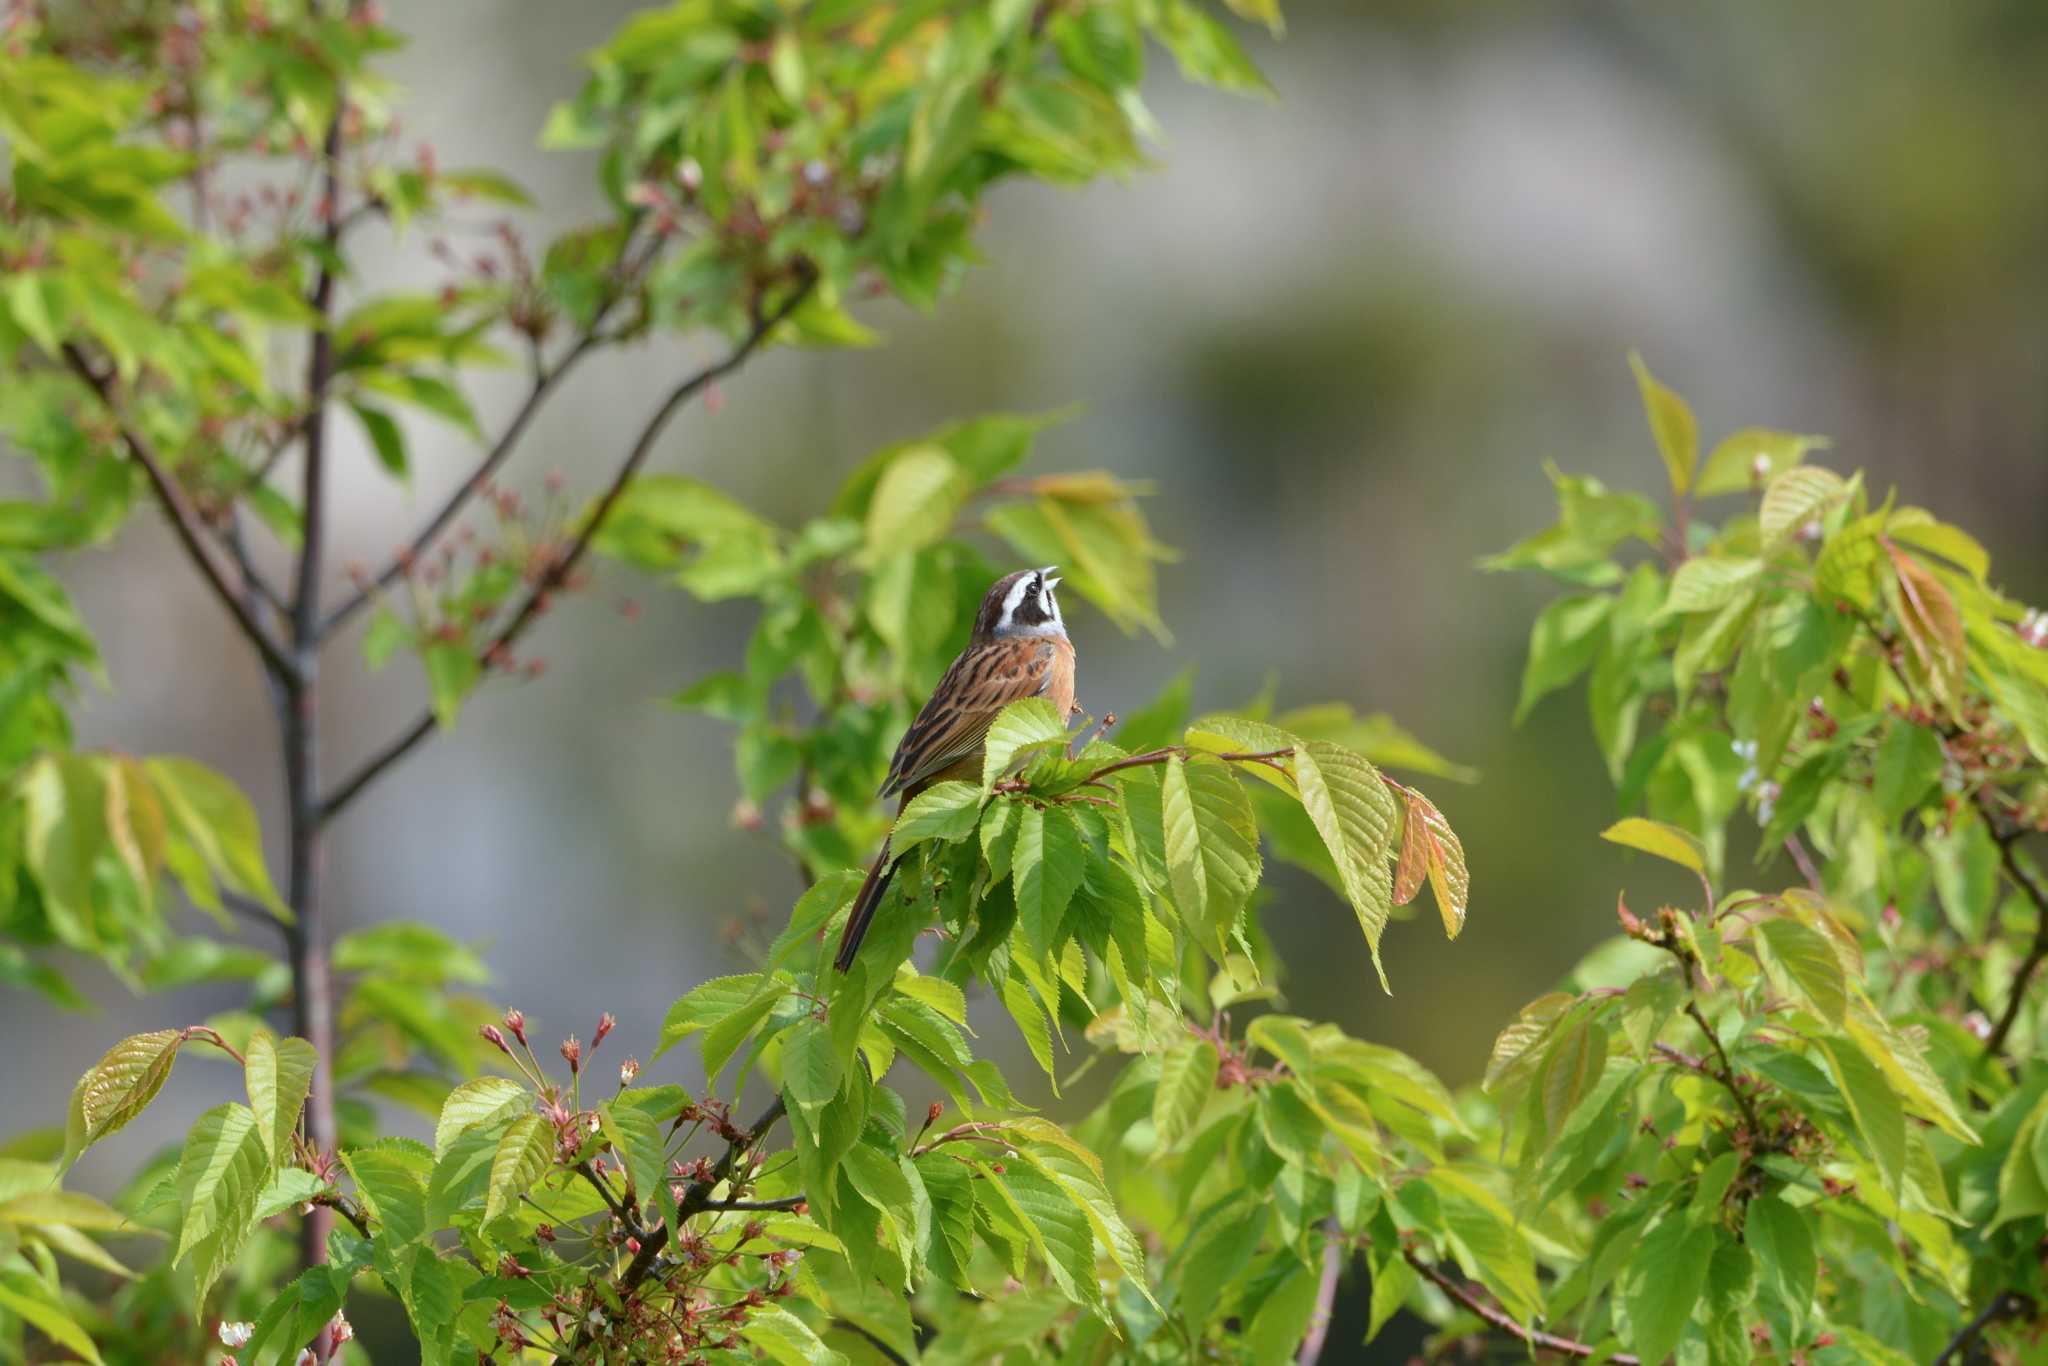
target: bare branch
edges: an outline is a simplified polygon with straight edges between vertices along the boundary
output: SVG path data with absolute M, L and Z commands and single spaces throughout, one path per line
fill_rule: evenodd
M 562 378 L 597 344 L 594 336 L 587 333 L 552 367 L 538 371 L 526 398 L 471 475 L 456 488 L 412 540 L 366 583 L 335 607 L 317 626 L 316 638 L 323 641 L 405 573 L 408 566 L 424 557 L 436 540 L 514 450 L 530 422 Z
M 1526 1327 L 1501 1309 L 1488 1303 L 1455 1278 L 1409 1249 L 1404 1253 L 1408 1263 L 1462 1306 L 1493 1326 L 1512 1335 L 1533 1349 L 1576 1358 L 1590 1358 L 1599 1354 L 1599 1348 L 1582 1342 Z M 1618 1353 L 1603 1358 L 1611 1366 L 1641 1366 L 1641 1360 L 1632 1354 Z
M 2032 1303 L 2026 1296 L 2010 1291 L 2004 1291 L 1994 1296 L 1988 1305 L 1960 1329 L 1934 1360 L 1933 1366 L 1947 1366 L 1950 1362 L 1964 1360 L 1972 1347 L 1987 1328 L 2000 1320 L 2022 1316 L 2030 1310 Z
M 2016 851 L 2019 833 L 2015 832 L 1998 840 L 2006 873 L 2034 904 L 2037 916 L 2035 937 L 2028 953 L 2014 973 L 2006 1004 L 1985 1042 L 1987 1056 L 1996 1057 L 2002 1053 L 2024 1002 L 2034 974 L 2048 957 L 2048 890 L 2019 863 Z
M 96 393 L 107 412 L 114 418 L 124 448 L 141 465 L 184 550 L 270 670 L 283 677 L 296 678 L 298 665 L 282 644 L 257 619 L 245 600 L 244 587 L 232 570 L 219 563 L 209 546 L 203 520 L 152 445 L 122 417 L 112 378 L 97 372 L 77 346 L 66 342 L 62 351 L 69 368 Z
M 773 329 L 790 316 L 810 293 L 812 278 L 807 274 L 802 284 L 776 310 L 760 319 L 740 343 L 719 361 L 698 371 L 673 388 L 643 427 L 627 455 L 571 545 L 530 588 L 511 618 L 479 654 L 487 662 L 507 650 L 544 611 L 550 596 L 571 574 L 676 412 L 697 393 L 743 364 Z M 369 784 L 435 731 L 437 723 L 431 708 L 426 710 L 399 736 L 347 778 L 321 805 L 321 821 L 333 818 Z
M 767 1212 L 796 1210 L 808 1204 L 806 1196 L 800 1194 L 783 1198 L 767 1200 L 730 1200 L 709 1202 L 704 1207 L 705 1211 L 724 1212 Z

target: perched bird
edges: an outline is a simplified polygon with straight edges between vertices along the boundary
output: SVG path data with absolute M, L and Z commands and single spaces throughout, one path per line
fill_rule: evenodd
M 985 737 L 998 713 L 1009 703 L 1038 695 L 1048 699 L 1063 722 L 1074 710 L 1075 652 L 1068 640 L 1056 600 L 1056 566 L 1013 572 L 994 583 L 982 600 L 968 644 L 955 659 L 900 741 L 879 794 L 884 798 L 901 794 L 901 807 L 934 783 L 951 778 L 981 775 Z M 842 972 L 850 967 L 896 868 L 886 837 L 850 911 L 834 964 Z

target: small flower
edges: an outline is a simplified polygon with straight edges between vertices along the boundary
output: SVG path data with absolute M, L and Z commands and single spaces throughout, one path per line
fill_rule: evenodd
M 305 1348 L 300 1351 L 295 1359 L 294 1366 L 319 1366 L 318 1358 L 311 1348 Z
M 353 1339 L 355 1335 L 353 1327 L 338 1310 L 329 1324 L 329 1334 L 331 1343 L 337 1347 Z
M 629 1058 L 620 1064 L 620 1081 L 622 1086 L 630 1086 L 638 1075 L 639 1065 L 636 1058 Z
M 237 1349 L 246 1346 L 253 1336 L 254 1326 L 253 1322 L 229 1321 L 222 1321 L 218 1328 L 218 1337 L 222 1344 L 230 1348 Z
M 515 1009 L 509 1009 L 506 1014 L 503 1022 L 505 1030 L 509 1032 L 524 1045 L 527 1041 L 524 1032 L 525 1018 L 522 1011 Z
M 506 1043 L 503 1035 L 495 1025 L 486 1024 L 480 1027 L 479 1033 L 483 1038 L 501 1051 L 506 1052 L 509 1056 L 510 1050 Z
M 2022 641 L 2031 648 L 2040 649 L 2048 646 L 2048 613 L 2038 609 L 2029 609 L 2022 617 L 2016 628 Z
M 1758 785 L 1758 819 L 1760 824 L 1768 825 L 1774 817 L 1775 803 L 1780 794 L 1780 786 L 1775 782 L 1767 781 Z
M 677 180 L 688 193 L 695 194 L 703 186 L 704 174 L 700 163 L 694 157 L 686 157 L 677 165 L 676 172 Z
M 582 1053 L 581 1046 L 575 1035 L 570 1035 L 560 1046 L 560 1054 L 568 1064 L 573 1075 L 580 1072 Z
M 616 1022 L 615 1017 L 609 1012 L 604 1012 L 601 1017 L 590 1044 L 590 1050 L 594 1053 L 608 1035 L 615 1028 Z

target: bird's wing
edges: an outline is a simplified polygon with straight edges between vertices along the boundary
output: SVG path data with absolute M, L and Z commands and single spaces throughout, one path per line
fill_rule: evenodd
M 1052 678 L 1057 651 L 1045 641 L 1010 639 L 971 647 L 957 658 L 905 734 L 894 755 L 881 795 L 891 797 L 979 751 L 996 716 L 1009 703 L 1043 693 Z

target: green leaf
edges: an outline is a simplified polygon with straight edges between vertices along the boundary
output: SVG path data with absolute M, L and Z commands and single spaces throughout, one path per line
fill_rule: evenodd
M 1652 620 L 1656 621 L 1676 615 L 1720 610 L 1746 593 L 1762 575 L 1765 562 L 1759 558 L 1703 555 L 1689 558 L 1673 574 L 1665 601 Z
M 1651 430 L 1667 470 L 1673 493 L 1683 498 L 1691 486 L 1698 454 L 1697 423 L 1685 400 L 1656 380 L 1638 354 L 1631 352 L 1629 360 L 1637 382 Z
M 222 775 L 193 760 L 175 757 L 154 757 L 143 764 L 161 799 L 171 832 L 190 842 L 222 885 L 257 899 L 279 919 L 289 924 L 294 917 L 276 893 L 265 862 L 259 823 L 253 806 L 236 785 Z
M 1819 466 L 1802 466 L 1775 476 L 1767 486 L 1759 511 L 1757 530 L 1766 548 L 1796 533 L 1822 514 L 1833 502 L 1847 493 L 1848 485 L 1832 470 Z
M 1965 1144 L 1976 1144 L 1979 1139 L 1938 1074 L 1928 1065 L 1921 1045 L 1890 1026 L 1860 994 L 1852 1002 L 1845 1024 L 1846 1032 L 1898 1096 L 1951 1137 Z
M 1169 1148 L 1192 1130 L 1215 1087 L 1220 1061 L 1216 1048 L 1205 1040 L 1196 1039 L 1185 1042 L 1163 1055 L 1160 1061 L 1158 1084 L 1154 1094 L 1152 1118 L 1160 1147 Z
M 73 1317 L 59 1292 L 33 1273 L 25 1270 L 0 1270 L 0 1307 L 19 1317 L 57 1344 L 96 1366 L 103 1360 L 89 1334 Z
M 1020 755 L 1062 743 L 1066 736 L 1065 722 L 1058 717 L 1050 701 L 1038 696 L 1009 703 L 995 718 L 985 739 L 981 793 L 986 797 Z
M 842 1064 L 838 1052 L 833 1048 L 829 1029 L 825 1023 L 807 1014 L 783 1035 L 782 1064 L 784 1090 L 791 1102 L 808 1112 L 817 1110 L 831 1100 L 838 1092 L 842 1074 Z
M 496 1076 L 483 1076 L 463 1083 L 452 1090 L 444 1103 L 436 1124 L 434 1150 L 436 1158 L 444 1156 L 456 1138 L 469 1129 L 494 1121 L 530 1103 L 530 1095 L 522 1084 L 508 1078 Z
M 1545 1121 L 1552 1134 L 1559 1132 L 1581 1102 L 1599 1083 L 1605 1067 L 1608 1048 L 1608 1033 L 1604 1025 L 1595 1019 L 1583 1019 L 1551 1044 L 1539 1075 L 1538 1084 L 1543 1104 Z
M 1400 819 L 1394 798 L 1376 770 L 1362 758 L 1328 742 L 1312 741 L 1296 748 L 1292 766 L 1304 809 L 1333 860 L 1342 885 L 1363 929 L 1382 989 L 1391 994 L 1379 953 L 1379 942 L 1392 911 L 1392 863 L 1395 835 Z
M 1826 449 L 1832 444 L 1826 437 L 1795 434 L 1761 428 L 1745 428 L 1729 435 L 1716 444 L 1701 468 L 1694 491 L 1699 497 L 1761 489 L 1775 476 L 1799 464 L 1810 451 Z
M 1062 1292 L 1077 1303 L 1094 1303 L 1101 1293 L 1095 1270 L 1095 1238 L 1086 1213 L 1066 1190 L 1038 1169 L 1022 1162 L 1005 1163 L 1003 1172 L 995 1172 L 989 1163 L 977 1158 L 974 1164 L 987 1184 L 984 1191 L 995 1195 L 1028 1238 Z
M 1811 1313 L 1818 1277 L 1818 1261 L 1813 1232 L 1807 1218 L 1773 1194 L 1750 1200 L 1744 1232 L 1745 1242 L 1758 1261 L 1763 1287 L 1778 1300 L 1792 1323 L 1795 1341 L 1804 1341 L 1804 1329 Z
M 1705 851 L 1699 840 L 1689 832 L 1669 824 L 1644 818 L 1632 817 L 1621 820 L 1602 832 L 1603 839 L 1679 864 L 1704 877 L 1706 873 Z
M 1284 1366 L 1295 1359 L 1295 1352 L 1307 1333 L 1316 1309 L 1319 1277 L 1305 1265 L 1296 1262 L 1288 1270 L 1284 1278 L 1270 1290 L 1254 1315 L 1244 1337 L 1250 1361 L 1261 1366 Z
M 442 379 L 418 373 L 374 369 L 361 372 L 358 381 L 365 387 L 438 416 L 460 428 L 474 438 L 481 439 L 481 429 L 467 400 L 458 388 Z
M 311 1088 L 318 1055 L 311 1044 L 299 1037 L 278 1038 L 264 1030 L 253 1035 L 246 1048 L 246 1084 L 259 1136 L 273 1169 L 289 1156 L 299 1117 Z
M 1013 971 L 1000 982 L 1000 994 L 1006 1010 L 1011 1016 L 1034 1059 L 1046 1074 L 1056 1095 L 1058 1087 L 1053 1046 L 1051 1021 L 1033 993 L 1021 967 L 1013 966 Z
M 482 663 L 467 642 L 436 639 L 428 643 L 421 655 L 428 681 L 431 702 L 437 725 L 445 729 L 455 724 L 464 700 L 482 678 Z
M 657 1199 L 665 1208 L 669 1206 L 666 1151 L 658 1118 L 646 1109 L 631 1102 L 637 1092 L 630 1093 L 601 1106 L 598 1111 L 602 1132 L 624 1161 L 631 1190 L 640 1202 Z
M 883 471 L 867 507 L 864 556 L 871 562 L 933 544 L 945 536 L 971 488 L 964 472 L 947 450 L 935 445 L 915 445 L 901 451 Z
M 1080 831 L 1065 807 L 1021 806 L 1013 817 L 1018 830 L 1012 854 L 1012 873 L 1019 929 L 1032 954 L 1041 960 L 1055 952 L 1063 915 L 1086 874 L 1087 856 Z
M 260 1196 L 269 1183 L 271 1171 L 254 1114 L 245 1106 L 230 1102 L 203 1113 L 187 1136 L 180 1156 L 176 1184 L 182 1222 L 174 1260 L 184 1262 L 189 1256 L 201 1301 L 215 1280 L 234 1261 L 253 1226 Z
M 786 1366 L 843 1366 L 849 1358 L 825 1345 L 799 1317 L 778 1306 L 770 1304 L 749 1310 L 738 1335 L 772 1360 Z
M 1820 1045 L 1833 1066 L 1838 1087 L 1848 1102 L 1872 1159 L 1894 1196 L 1899 1192 L 1906 1162 L 1906 1116 L 1899 1098 L 1880 1071 L 1857 1048 L 1837 1040 L 1822 1040 Z
M 1788 916 L 1770 916 L 1756 927 L 1765 965 L 1782 993 L 1803 1003 L 1829 1025 L 1840 1026 L 1845 1018 L 1848 987 L 1843 966 L 1832 945 L 1817 931 Z
M 1604 629 L 1616 599 L 1606 595 L 1576 595 L 1556 600 L 1544 608 L 1533 624 L 1513 724 L 1519 725 L 1544 696 L 1570 683 L 1592 663 L 1606 638 Z
M 899 815 L 889 837 L 892 850 L 899 855 L 925 840 L 957 841 L 974 832 L 980 817 L 982 793 L 974 783 L 948 780 L 934 785 L 914 797 Z
M 1628 1342 L 1645 1362 L 1662 1362 L 1676 1349 L 1680 1336 L 1706 1286 L 1706 1279 L 1717 1239 L 1713 1226 L 1696 1223 L 1675 1212 L 1668 1213 L 1642 1237 L 1632 1255 L 1620 1291 L 1629 1319 Z
M 514 1120 L 499 1139 L 491 1165 L 484 1218 L 487 1224 L 515 1210 L 519 1201 L 552 1166 L 556 1140 L 554 1125 L 537 1114 L 527 1113 Z
M 1924 799 L 1940 777 L 1945 757 L 1940 739 L 1931 729 L 1906 723 L 1894 724 L 1879 747 L 1873 770 L 1873 795 L 1883 816 L 1889 821 L 1897 821 Z
M 76 1084 L 70 1102 L 60 1171 L 68 1168 L 85 1148 L 127 1125 L 151 1102 L 169 1076 L 184 1035 L 180 1030 L 162 1030 L 128 1037 L 109 1050 Z
M 360 422 L 378 460 L 387 472 L 401 479 L 409 478 L 409 467 L 404 435 L 397 421 L 389 413 L 358 401 L 351 401 L 348 406 Z

